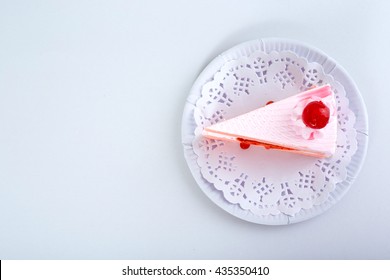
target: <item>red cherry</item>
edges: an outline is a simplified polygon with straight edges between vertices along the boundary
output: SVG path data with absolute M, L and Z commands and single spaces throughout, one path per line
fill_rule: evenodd
M 328 124 L 330 116 L 330 111 L 328 107 L 321 101 L 313 101 L 306 105 L 306 106 L 303 111 L 302 115 L 302 119 L 305 125 L 308 127 L 315 129 L 320 129 L 324 127 Z

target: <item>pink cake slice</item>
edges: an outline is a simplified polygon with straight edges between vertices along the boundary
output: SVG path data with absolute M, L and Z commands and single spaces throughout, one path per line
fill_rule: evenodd
M 261 146 L 267 149 L 275 149 L 323 158 L 332 156 L 335 152 L 337 135 L 337 115 L 334 95 L 329 85 L 314 88 L 233 118 L 207 127 L 203 130 L 203 135 L 208 138 L 238 142 L 247 146 L 252 145 Z

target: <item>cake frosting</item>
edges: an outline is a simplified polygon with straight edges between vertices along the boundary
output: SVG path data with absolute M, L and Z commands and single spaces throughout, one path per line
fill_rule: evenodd
M 223 121 L 205 128 L 203 132 L 204 136 L 209 138 L 223 140 L 238 142 L 247 148 L 251 145 L 261 146 L 267 149 L 274 149 L 323 158 L 332 156 L 335 152 L 337 135 L 337 114 L 334 95 L 329 84 L 324 86 L 313 88 L 282 100 L 278 101 L 231 119 Z

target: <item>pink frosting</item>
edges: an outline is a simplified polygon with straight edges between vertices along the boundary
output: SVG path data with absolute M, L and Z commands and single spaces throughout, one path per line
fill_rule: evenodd
M 320 129 L 316 129 L 308 127 L 305 125 L 302 119 L 302 114 L 304 109 L 306 105 L 314 101 L 320 101 L 324 103 L 324 105 L 328 107 L 330 111 L 329 123 L 335 121 L 337 112 L 335 106 L 334 108 L 333 96 L 329 95 L 330 96 L 324 97 L 313 96 L 300 100 L 293 109 L 292 118 L 292 124 L 294 131 L 305 139 L 309 140 L 318 139 L 323 137 L 323 129 L 325 128 Z

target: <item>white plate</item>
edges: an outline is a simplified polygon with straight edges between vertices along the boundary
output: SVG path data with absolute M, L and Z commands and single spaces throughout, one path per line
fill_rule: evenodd
M 235 216 L 244 220 L 260 224 L 277 225 L 294 223 L 306 220 L 316 216 L 326 211 L 347 192 L 358 174 L 364 161 L 368 142 L 368 124 L 367 115 L 364 103 L 356 85 L 345 70 L 336 62 L 331 58 L 319 50 L 296 41 L 275 38 L 250 41 L 243 43 L 228 50 L 217 57 L 206 67 L 195 82 L 188 97 L 184 110 L 182 122 L 182 141 L 184 148 L 184 153 L 189 167 L 193 175 L 199 186 L 209 198 L 223 209 Z M 193 112 L 196 102 L 200 97 L 202 86 L 213 78 L 214 74 L 228 61 L 244 56 L 248 56 L 253 52 L 258 50 L 268 53 L 272 51 L 292 51 L 297 55 L 305 58 L 310 62 L 317 62 L 322 66 L 326 74 L 331 74 L 336 80 L 342 84 L 347 94 L 350 104 L 349 106 L 356 116 L 356 122 L 355 127 L 357 134 L 358 149 L 347 168 L 348 175 L 348 179 L 338 184 L 336 189 L 331 193 L 332 199 L 318 206 L 314 206 L 308 210 L 303 209 L 294 216 L 289 216 L 284 214 L 274 215 L 258 216 L 247 210 L 245 210 L 238 205 L 230 203 L 223 197 L 222 192 L 218 190 L 210 183 L 202 177 L 199 166 L 196 161 L 197 157 L 192 148 L 192 143 L 196 126 Z

